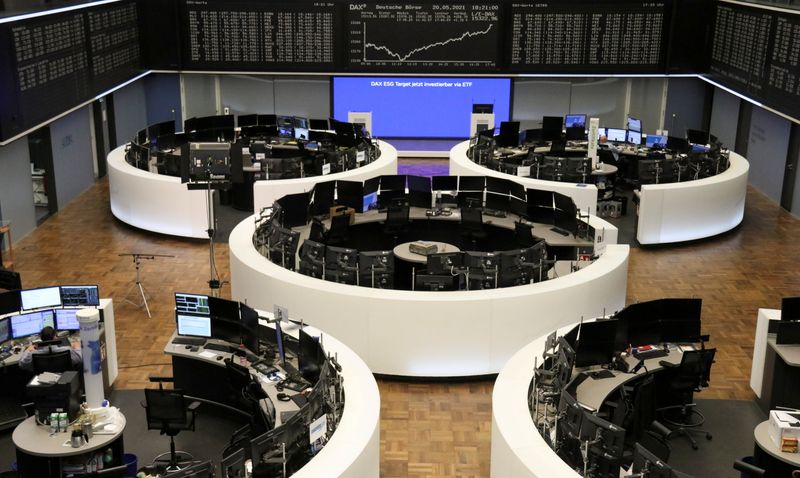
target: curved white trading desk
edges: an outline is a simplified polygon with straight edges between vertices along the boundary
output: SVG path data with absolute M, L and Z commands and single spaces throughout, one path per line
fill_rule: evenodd
M 345 404 L 341 420 L 329 441 L 317 455 L 297 472 L 291 478 L 317 478 L 323 476 L 346 478 L 378 477 L 380 456 L 380 395 L 374 376 L 362 359 L 352 350 L 335 338 L 312 327 L 307 327 L 306 331 L 315 337 L 322 333 L 322 342 L 326 351 L 335 356 L 342 367 L 342 374 L 345 391 Z
M 490 290 L 441 292 L 386 290 L 340 284 L 310 277 L 285 269 L 261 256 L 253 245 L 254 221 L 249 217 L 235 227 L 229 239 L 232 298 L 261 309 L 272 310 L 274 304 L 287 307 L 291 317 L 309 323 L 334 335 L 356 352 L 374 373 L 410 377 L 440 377 L 477 376 L 497 373 L 512 354 L 532 339 L 580 317 L 592 317 L 621 309 L 625 302 L 629 246 L 608 244 L 600 258 L 587 267 L 559 278 L 534 284 Z
M 107 157 L 111 208 L 114 217 L 137 228 L 169 235 L 206 239 L 208 226 L 206 203 L 206 192 L 202 190 L 189 190 L 180 178 L 152 173 L 138 169 L 125 161 L 125 146 L 120 146 L 112 151 Z M 310 191 L 317 182 L 335 180 L 345 180 L 362 181 L 374 176 L 397 174 L 397 149 L 385 142 L 379 142 L 381 153 L 379 158 L 366 166 L 329 175 L 280 180 L 257 181 L 254 186 L 254 203 L 256 212 L 286 194 Z
M 497 478 L 503 477 L 528 478 L 577 478 L 581 477 L 551 449 L 534 425 L 528 404 L 529 387 L 533 378 L 535 357 L 541 358 L 548 332 L 523 347 L 504 365 L 497 378 L 494 385 L 492 400 L 491 469 L 491 476 Z M 558 335 L 562 335 L 577 324 L 573 323 L 559 328 Z
M 469 141 L 464 141 L 454 146 L 450 152 L 450 175 L 475 175 L 490 176 L 507 179 L 513 178 L 515 182 L 529 188 L 556 192 L 571 197 L 580 211 L 585 214 L 588 210 L 590 215 L 596 214 L 598 190 L 594 184 L 582 184 L 544 180 L 526 177 L 515 176 L 491 169 L 473 162 L 467 155 L 469 147 Z
M 156 174 L 138 169 L 125 161 L 125 144 L 110 152 L 107 159 L 109 182 L 109 192 L 112 214 L 118 219 L 137 228 L 170 235 L 197 238 L 207 238 L 208 222 L 206 204 L 206 192 L 201 190 L 188 190 L 186 184 L 181 184 L 181 178 Z
M 358 168 L 327 175 L 301 178 L 274 180 L 260 180 L 255 182 L 253 191 L 254 197 L 254 211 L 258 212 L 264 207 L 270 206 L 278 199 L 288 194 L 306 192 L 311 190 L 316 183 L 337 180 L 361 181 L 382 175 L 397 175 L 398 154 L 396 149 L 388 143 L 383 141 L 377 141 L 381 152 L 380 157 L 371 163 Z
M 652 244 L 671 243 L 706 238 L 728 231 L 740 224 L 743 219 L 749 168 L 748 160 L 731 151 L 729 168 L 720 174 L 707 178 L 685 182 L 645 185 L 641 186 L 638 216 L 637 239 L 640 244 Z

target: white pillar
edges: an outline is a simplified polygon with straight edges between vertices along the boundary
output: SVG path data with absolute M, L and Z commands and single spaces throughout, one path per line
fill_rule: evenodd
M 91 409 L 100 407 L 104 397 L 102 370 L 102 362 L 99 323 L 99 310 L 92 308 L 80 309 L 76 314 L 80 327 L 83 367 L 86 401 Z

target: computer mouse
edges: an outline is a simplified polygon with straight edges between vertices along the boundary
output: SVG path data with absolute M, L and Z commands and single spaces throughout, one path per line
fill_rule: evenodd
M 277 394 L 277 399 L 280 401 L 289 401 L 290 399 L 289 395 L 286 394 L 281 392 Z
M 217 361 L 219 361 L 223 359 L 222 355 L 217 355 L 216 358 Z

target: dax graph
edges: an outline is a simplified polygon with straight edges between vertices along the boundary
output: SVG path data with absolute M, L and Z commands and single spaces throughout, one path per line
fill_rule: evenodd
M 495 3 L 455 3 L 423 4 L 407 3 L 399 4 L 350 4 L 348 12 L 349 56 L 349 66 L 371 70 L 376 68 L 398 70 L 423 67 L 452 69 L 489 70 L 496 68 L 500 35 L 499 5 Z

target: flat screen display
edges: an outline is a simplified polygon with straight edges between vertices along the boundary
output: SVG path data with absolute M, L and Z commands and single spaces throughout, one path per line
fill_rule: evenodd
M 205 295 L 191 294 L 183 293 L 175 293 L 176 312 L 180 314 L 205 315 L 210 316 L 209 296 Z
M 656 147 L 661 148 L 666 148 L 667 137 L 662 135 L 647 135 L 645 141 L 647 142 L 645 143 L 648 148 L 652 148 Z
M 61 286 L 61 302 L 64 307 L 97 306 L 99 306 L 99 290 L 97 285 L 77 285 L 75 286 Z
M 0 319 L 0 342 L 4 342 L 9 339 L 9 323 L 10 319 L 6 318 L 4 319 Z
M 61 299 L 60 289 L 57 285 L 53 287 L 51 287 L 23 290 L 20 291 L 21 302 L 23 310 L 29 310 L 50 307 L 62 306 Z
M 373 137 L 450 138 L 469 138 L 470 117 L 474 103 L 494 104 L 495 124 L 509 120 L 510 110 L 511 80 L 506 78 L 363 77 L 333 77 L 333 110 L 335 119 L 346 122 L 350 111 L 372 111 L 372 133 Z
M 608 141 L 617 142 L 626 142 L 626 130 L 622 129 L 610 128 L 606 128 L 606 134 Z
M 39 334 L 44 327 L 49 326 L 54 327 L 53 310 L 45 310 L 21 314 L 10 317 L 11 321 L 11 333 L 13 339 L 23 338 L 32 335 Z
M 582 114 L 576 115 L 566 115 L 565 120 L 565 128 L 584 128 L 585 130 L 586 124 L 586 115 Z
M 78 309 L 55 309 L 55 330 L 78 330 L 80 327 L 76 314 Z
M 627 129 L 641 133 L 642 129 L 641 120 L 632 117 L 628 117 L 627 120 Z
M 20 295 L 19 291 L 8 291 L 10 292 L 0 293 L 0 315 L 5 315 L 5 314 L 18 312 L 21 308 Z
M 629 143 L 636 145 L 640 145 L 642 137 L 641 133 L 637 131 L 633 131 L 629 130 L 628 132 L 627 130 L 626 142 Z
M 211 321 L 210 317 L 187 315 L 182 314 L 176 314 L 177 328 L 178 335 L 187 336 L 205 337 L 207 338 L 211 337 Z

